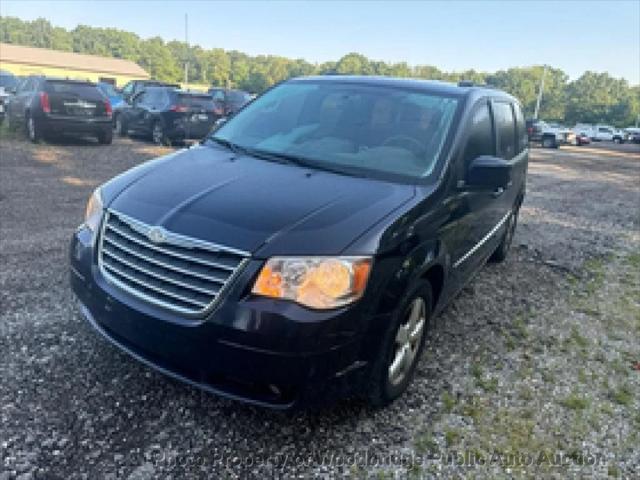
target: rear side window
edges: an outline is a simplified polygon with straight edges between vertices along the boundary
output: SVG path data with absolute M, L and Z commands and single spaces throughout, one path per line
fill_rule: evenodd
M 464 151 L 464 162 L 465 166 L 469 166 L 472 161 L 479 156 L 486 155 L 495 155 L 494 134 L 492 121 L 488 104 L 484 103 L 478 106 L 472 115 L 469 129 L 470 131 Z
M 74 94 L 79 96 L 95 98 L 100 95 L 98 92 L 97 87 L 91 84 L 53 81 L 48 80 L 45 88 L 48 93 L 55 93 L 66 94 L 64 93 Z
M 493 111 L 497 134 L 498 142 L 497 156 L 501 157 L 508 160 L 514 157 L 515 153 L 515 125 L 512 108 L 509 103 L 499 102 L 493 102 Z
M 523 116 L 522 111 L 519 105 L 514 103 L 513 106 L 513 110 L 515 114 L 516 126 L 517 152 L 518 154 L 528 147 L 528 137 L 526 129 L 525 121 Z

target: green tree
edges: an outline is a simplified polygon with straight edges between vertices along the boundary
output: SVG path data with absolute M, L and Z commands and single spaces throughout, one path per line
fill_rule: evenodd
M 291 77 L 317 74 L 350 74 L 407 77 L 454 82 L 466 80 L 481 84 L 486 83 L 509 92 L 522 102 L 527 116 L 533 115 L 543 72 L 543 66 L 517 67 L 492 73 L 480 72 L 472 69 L 455 72 L 445 72 L 432 65 L 420 65 L 413 67 L 404 62 L 393 63 L 373 60 L 354 52 L 345 55 L 336 61 L 312 64 L 304 60 L 267 55 L 250 56 L 238 51 L 226 51 L 219 48 L 205 49 L 178 41 L 165 42 L 159 37 L 144 40 L 132 33 L 111 28 L 96 28 L 80 24 L 70 31 L 54 26 L 47 20 L 40 18 L 33 21 L 24 21 L 17 18 L 0 16 L 0 42 L 121 58 L 136 61 L 155 78 L 175 82 L 183 81 L 184 63 L 188 61 L 190 82 L 241 88 L 259 94 L 274 84 Z M 621 126 L 631 125 L 640 119 L 640 87 L 612 77 L 606 73 L 587 72 L 575 81 L 569 82 L 567 75 L 560 69 L 548 67 L 545 75 L 544 88 L 539 116 L 544 119 L 564 121 L 569 124 L 576 122 L 605 123 Z

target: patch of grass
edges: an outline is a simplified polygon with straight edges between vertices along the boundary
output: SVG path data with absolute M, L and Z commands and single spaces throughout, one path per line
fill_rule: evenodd
M 589 401 L 574 392 L 564 399 L 560 401 L 560 404 L 569 409 L 576 410 L 582 410 L 586 409 L 589 405 Z
M 423 477 L 422 474 L 422 466 L 417 462 L 413 462 L 408 466 L 407 471 L 407 478 L 414 479 L 420 479 Z
M 581 334 L 576 326 L 573 326 L 572 329 L 570 338 L 576 345 L 583 349 L 587 348 L 590 344 L 589 340 Z
M 606 403 L 602 403 L 600 408 L 601 412 L 607 414 L 608 416 L 612 416 L 614 413 L 614 411 L 610 404 L 608 402 Z
M 628 385 L 624 385 L 610 393 L 611 397 L 615 402 L 619 404 L 627 407 L 631 405 L 633 401 L 633 395 L 631 389 Z
M 620 477 L 620 471 L 618 467 L 614 465 L 610 465 L 607 470 L 608 476 L 616 478 Z
M 484 377 L 476 380 L 476 384 L 481 388 L 487 392 L 497 392 L 498 388 L 498 380 L 495 378 L 488 378 Z
M 8 128 L 6 117 L 5 119 L 0 126 L 0 140 L 5 140 L 14 139 L 18 136 L 18 132 L 16 130 L 12 130 Z
M 584 369 L 580 369 L 578 373 L 578 380 L 582 383 L 587 383 L 588 380 L 587 377 L 586 373 Z
M 522 316 L 517 316 L 513 323 L 513 327 L 517 336 L 523 339 L 527 339 L 529 335 L 529 333 L 527 329 L 527 326 Z
M 443 391 L 442 397 L 443 407 L 446 413 L 451 413 L 454 409 L 457 403 L 457 401 L 456 396 L 452 394 L 447 391 Z
M 447 429 L 446 431 L 445 429 L 445 440 L 447 444 L 447 446 L 451 447 L 459 442 L 461 438 L 461 433 L 456 430 L 451 429 Z
M 465 402 L 462 408 L 462 414 L 473 419 L 474 421 L 478 421 L 484 412 L 484 407 L 480 404 L 479 400 L 474 397 Z
M 549 370 L 550 369 L 545 369 L 541 371 L 541 375 L 542 379 L 545 383 L 549 383 L 551 384 L 555 383 L 556 379 L 555 375 L 554 375 L 553 371 Z
M 473 378 L 479 379 L 482 377 L 483 373 L 482 365 L 478 362 L 474 362 L 471 367 L 471 374 L 475 377 Z
M 479 447 L 488 452 L 494 452 L 506 455 L 517 455 L 525 451 L 541 451 L 546 449 L 553 450 L 553 446 L 545 443 L 543 439 L 536 436 L 534 432 L 536 421 L 528 415 L 524 415 L 522 410 L 513 410 L 504 408 L 493 411 L 477 429 L 480 436 L 479 441 Z
M 534 393 L 532 389 L 528 386 L 524 386 L 520 391 L 519 395 L 521 399 L 525 400 L 526 401 L 531 401 L 534 397 Z
M 625 263 L 633 269 L 633 270 L 638 271 L 640 270 L 640 252 L 636 252 L 638 253 L 633 253 L 628 255 L 625 260 Z
M 415 447 L 417 452 L 421 454 L 438 451 L 438 446 L 433 437 L 431 432 L 425 432 L 419 435 L 415 443 Z

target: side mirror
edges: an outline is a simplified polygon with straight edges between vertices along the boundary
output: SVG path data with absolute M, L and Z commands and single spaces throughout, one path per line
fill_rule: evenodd
M 509 162 L 501 158 L 487 155 L 483 155 L 476 158 L 472 161 L 467 172 L 466 179 L 466 184 L 470 186 L 490 189 L 503 188 L 507 186 L 511 181 L 511 171 L 512 167 Z
M 214 122 L 214 129 L 218 129 L 228 121 L 228 117 L 222 117 L 220 118 Z

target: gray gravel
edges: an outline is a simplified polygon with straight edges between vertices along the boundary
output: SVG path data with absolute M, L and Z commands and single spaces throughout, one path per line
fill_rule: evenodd
M 81 143 L 36 146 L 6 136 L 0 140 L 0 458 L 0 479 L 27 478 L 292 478 L 385 477 L 448 478 L 472 475 L 477 478 L 547 477 L 564 478 L 627 476 L 639 472 L 640 374 L 632 365 L 640 360 L 640 277 L 639 216 L 640 152 L 628 146 L 617 150 L 594 148 L 532 151 L 527 197 L 511 256 L 505 264 L 485 267 L 440 318 L 410 390 L 389 408 L 375 412 L 357 401 L 345 401 L 314 412 L 282 414 L 246 406 L 203 393 L 162 376 L 123 355 L 95 334 L 80 316 L 67 284 L 67 242 L 82 216 L 85 201 L 94 187 L 117 173 L 165 151 L 141 142 L 119 139 L 109 148 Z

